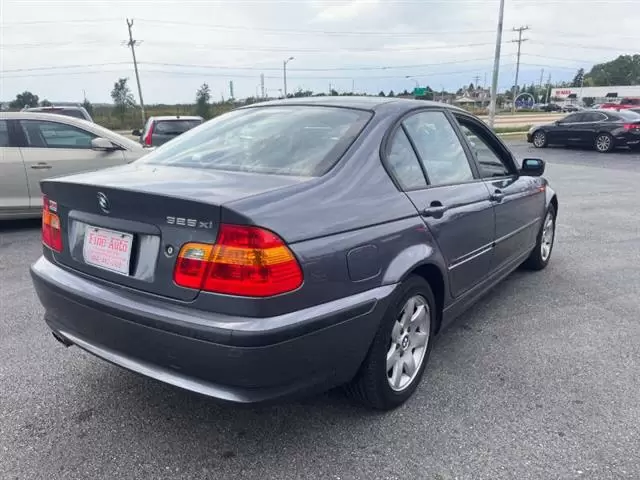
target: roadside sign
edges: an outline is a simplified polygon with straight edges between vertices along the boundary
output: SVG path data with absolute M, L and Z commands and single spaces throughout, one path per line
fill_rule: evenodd
M 413 91 L 413 95 L 416 96 L 426 96 L 427 90 L 427 88 L 425 87 L 415 87 Z

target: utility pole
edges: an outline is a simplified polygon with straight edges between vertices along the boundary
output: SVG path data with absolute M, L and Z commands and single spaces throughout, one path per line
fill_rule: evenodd
M 264 75 L 265 74 L 261 73 L 260 78 L 261 93 L 263 100 L 266 96 L 265 95 L 265 90 Z
M 294 56 L 292 56 L 287 59 L 283 61 L 283 85 L 284 89 L 283 90 L 285 100 L 287 97 L 287 72 L 286 67 L 287 69 L 287 63 L 292 60 L 294 60 Z
M 544 68 L 542 68 L 541 71 L 539 83 L 539 87 L 538 92 L 542 93 L 542 85 L 544 73 Z M 540 101 L 540 95 L 537 95 L 538 99 L 537 100 L 540 104 L 539 99 Z
M 477 76 L 473 77 L 474 81 L 474 88 L 477 89 L 479 85 L 479 81 L 481 77 L 479 75 L 475 75 Z
M 518 82 L 520 61 L 521 51 L 521 46 L 522 42 L 529 40 L 522 38 L 522 33 L 530 28 L 529 26 L 521 26 L 521 27 L 511 29 L 515 32 L 518 32 L 518 39 L 510 41 L 513 43 L 518 43 L 517 58 L 516 72 L 515 79 L 515 83 L 513 88 L 512 101 L 512 114 L 515 113 L 515 101 L 518 90 Z
M 547 103 L 550 103 L 551 99 L 551 74 L 548 75 L 547 85 L 548 89 L 547 90 Z
M 127 44 L 131 49 L 132 54 L 137 85 L 141 110 L 142 122 L 143 126 L 146 122 L 146 118 L 143 98 L 142 93 L 140 80 L 137 63 L 135 52 L 135 46 L 140 44 L 141 42 L 133 39 L 132 32 L 133 20 L 126 19 L 127 27 L 128 25 L 129 41 Z
M 492 78 L 491 97 L 489 109 L 489 126 L 493 128 L 495 119 L 495 113 L 497 98 L 497 91 L 499 71 L 500 56 L 502 37 L 504 10 L 504 0 L 500 0 L 499 14 L 498 21 L 496 41 L 493 74 Z

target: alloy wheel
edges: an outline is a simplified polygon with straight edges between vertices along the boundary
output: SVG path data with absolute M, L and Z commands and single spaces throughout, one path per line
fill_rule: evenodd
M 534 146 L 540 148 L 544 146 L 545 142 L 545 133 L 540 131 L 536 132 L 534 136 L 533 141 Z
M 550 211 L 546 216 L 545 221 L 543 228 L 541 242 L 541 259 L 545 262 L 549 259 L 553 245 L 554 237 L 555 233 L 554 224 L 554 219 Z
M 387 352 L 386 361 L 387 380 L 391 389 L 397 392 L 403 391 L 414 381 L 420 370 L 426 354 L 430 335 L 431 315 L 429 305 L 425 298 L 420 295 L 416 295 L 409 298 L 405 303 L 392 329 L 389 347 Z
M 598 151 L 603 152 L 607 152 L 611 147 L 611 138 L 607 135 L 601 135 L 597 137 L 596 142 L 596 147 Z

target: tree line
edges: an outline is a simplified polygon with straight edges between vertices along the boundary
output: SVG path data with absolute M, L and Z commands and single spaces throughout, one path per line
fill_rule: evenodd
M 640 85 L 640 54 L 622 55 L 612 61 L 594 65 L 588 73 L 582 67 L 576 73 L 572 81 L 544 85 L 524 85 L 516 89 L 518 93 L 529 93 L 535 98 L 540 98 L 549 87 L 569 87 L 619 85 Z M 82 105 L 97 122 L 113 129 L 138 128 L 141 120 L 136 114 L 138 107 L 130 87 L 128 78 L 119 78 L 114 84 L 110 94 L 114 107 L 103 107 L 95 108 L 88 99 L 84 99 Z M 196 91 L 194 105 L 152 106 L 147 107 L 149 115 L 195 114 L 207 119 L 230 110 L 236 106 L 250 104 L 266 100 L 262 98 L 249 97 L 240 102 L 233 99 L 220 102 L 211 102 L 211 91 L 208 83 L 203 83 Z M 52 106 L 47 99 L 40 100 L 38 96 L 28 91 L 17 94 L 8 106 L 13 110 L 19 110 L 25 107 Z M 355 92 L 339 92 L 332 88 L 328 93 L 300 89 L 287 95 L 290 98 L 314 96 L 338 96 L 363 95 Z M 446 92 L 436 92 L 428 85 L 424 91 L 424 95 L 418 98 L 425 100 L 432 100 L 438 95 L 450 95 Z M 379 91 L 378 97 L 412 96 L 412 93 L 405 89 L 400 93 Z M 499 106 L 505 99 L 511 99 L 513 91 L 509 90 L 497 98 Z M 471 83 L 469 86 L 459 89 L 455 94 L 462 95 L 475 90 Z

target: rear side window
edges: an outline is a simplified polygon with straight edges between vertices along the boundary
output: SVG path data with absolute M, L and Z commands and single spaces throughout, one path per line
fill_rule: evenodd
M 395 178 L 404 191 L 426 188 L 427 183 L 417 157 L 412 147 L 410 142 L 403 129 L 399 128 L 396 132 L 390 145 L 389 152 L 387 156 L 387 165 L 391 173 Z
M 163 134 L 181 134 L 203 123 L 199 120 L 170 120 L 168 121 L 158 121 L 155 126 L 154 133 Z
M 632 111 L 625 110 L 621 110 L 617 112 L 616 111 L 616 116 L 620 117 L 622 120 L 635 122 L 640 121 L 640 114 L 637 113 Z
M 404 121 L 407 132 L 416 148 L 427 174 L 430 185 L 440 185 L 458 183 L 469 181 L 474 178 L 468 159 L 460 141 L 451 124 L 443 112 L 437 111 L 429 111 L 415 114 Z
M 59 112 L 51 112 L 54 113 L 60 113 L 60 114 L 76 118 L 82 119 L 86 119 L 86 118 L 82 111 L 73 109 L 63 109 Z
M 91 141 L 97 136 L 91 133 L 73 126 L 55 122 L 28 120 L 22 120 L 20 124 L 28 143 L 29 147 L 36 148 L 61 148 L 84 149 L 91 149 Z
M 0 120 L 0 147 L 8 147 L 10 144 L 9 140 L 8 125 L 7 121 L 3 120 Z
M 282 106 L 278 107 L 261 107 L 237 110 L 218 117 L 180 136 L 139 160 L 140 163 L 159 164 L 196 168 L 302 176 L 321 176 L 333 166 L 359 134 L 372 116 L 371 112 L 343 108 L 306 106 Z

